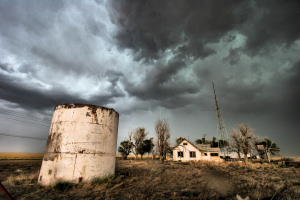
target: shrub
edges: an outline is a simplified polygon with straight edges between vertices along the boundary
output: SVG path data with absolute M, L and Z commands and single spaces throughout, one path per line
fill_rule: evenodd
M 75 185 L 76 184 L 66 181 L 59 181 L 55 183 L 54 188 L 54 189 L 62 191 L 66 191 L 72 189 Z

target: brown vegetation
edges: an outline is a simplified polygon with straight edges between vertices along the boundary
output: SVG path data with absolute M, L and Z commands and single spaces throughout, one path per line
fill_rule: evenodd
M 1 152 L 0 155 L 0 160 L 38 160 L 43 159 L 43 154 L 41 153 L 22 153 L 6 152 Z
M 41 161 L 0 161 L 0 178 L 2 183 L 15 199 L 235 199 L 237 194 L 244 198 L 248 196 L 251 199 L 300 199 L 300 168 L 294 167 L 288 167 L 271 164 L 249 163 L 246 165 L 241 162 L 198 162 L 192 163 L 166 162 L 162 164 L 157 160 L 127 160 L 117 159 L 116 176 L 109 177 L 105 179 L 96 179 L 90 182 L 77 185 L 61 182 L 54 186 L 50 187 L 41 187 L 36 182 L 38 171 L 40 167 Z M 0 194 L 0 199 L 5 199 L 4 195 Z

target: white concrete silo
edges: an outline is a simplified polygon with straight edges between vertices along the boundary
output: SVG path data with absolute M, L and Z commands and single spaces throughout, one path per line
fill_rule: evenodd
M 52 120 L 44 156 L 38 179 L 38 182 L 43 185 L 50 185 L 59 180 L 69 181 L 75 183 L 91 180 L 96 177 L 104 177 L 115 173 L 116 150 L 118 129 L 119 114 L 115 110 L 93 105 L 81 104 L 72 104 L 63 104 L 55 107 Z

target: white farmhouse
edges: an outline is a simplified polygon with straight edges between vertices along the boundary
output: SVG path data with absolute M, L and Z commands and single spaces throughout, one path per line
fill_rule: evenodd
M 197 145 L 199 144 L 194 145 L 189 141 L 185 139 L 180 143 L 180 144 L 173 148 L 173 160 L 176 161 L 184 161 L 182 162 L 191 161 L 197 161 L 201 160 L 212 161 L 218 161 L 222 160 L 220 157 L 220 148 L 211 148 L 211 144 L 205 144 Z

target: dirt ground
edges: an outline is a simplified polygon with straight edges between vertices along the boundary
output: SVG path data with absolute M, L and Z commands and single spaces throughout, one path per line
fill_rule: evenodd
M 81 183 L 77 185 L 68 185 L 70 188 L 54 187 L 42 187 L 36 183 L 41 163 L 41 160 L 0 160 L 0 180 L 2 183 L 15 199 L 123 199 L 236 199 L 237 194 L 243 198 L 258 199 L 300 199 L 300 168 L 292 167 L 288 167 L 266 164 L 250 164 L 246 165 L 240 162 L 234 163 L 214 163 L 204 162 L 188 163 L 166 162 L 162 164 L 157 160 L 127 160 L 117 159 L 116 171 L 116 175 L 98 183 Z M 7 199 L 1 192 L 0 199 Z

